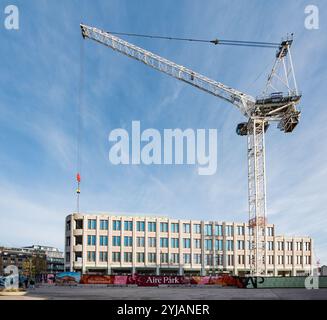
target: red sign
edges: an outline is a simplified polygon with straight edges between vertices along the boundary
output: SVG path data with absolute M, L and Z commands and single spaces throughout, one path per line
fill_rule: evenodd
M 114 280 L 115 276 L 103 275 L 82 275 L 80 283 L 83 284 L 114 284 Z

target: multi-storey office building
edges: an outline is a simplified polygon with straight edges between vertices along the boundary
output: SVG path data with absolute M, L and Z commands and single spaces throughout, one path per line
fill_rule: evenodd
M 42 252 L 33 252 L 33 251 L 22 248 L 14 248 L 0 247 L 0 275 L 4 275 L 5 273 L 6 268 L 13 265 L 17 267 L 20 274 L 21 273 L 23 272 L 23 267 L 24 263 L 26 260 L 30 260 L 36 257 L 37 258 L 41 261 L 46 261 L 46 257 L 44 253 Z
M 64 271 L 64 258 L 62 250 L 61 252 L 58 248 L 47 246 L 37 245 L 33 245 L 31 246 L 23 247 L 23 249 L 34 252 L 42 252 L 44 253 L 46 257 L 47 267 L 47 273 L 59 273 Z
M 19 272 L 22 273 L 23 271 L 23 265 L 26 260 L 30 260 L 36 257 L 43 261 L 46 267 L 41 273 L 58 273 L 64 271 L 64 260 L 63 253 L 59 249 L 52 247 L 36 245 L 32 245 L 21 248 L 14 248 L 0 247 L 0 275 L 3 275 L 5 270 L 7 266 L 13 265 L 17 267 Z
M 126 273 L 179 274 L 198 274 L 202 275 L 226 272 L 237 275 L 243 275 L 249 273 L 250 267 L 250 238 L 246 223 L 172 219 L 167 217 L 152 216 L 102 215 L 93 215 L 73 214 L 66 217 L 65 226 L 65 270 L 86 273 L 120 274 Z M 269 223 L 266 230 L 265 271 L 267 275 L 302 275 L 310 272 L 312 263 L 312 239 L 308 237 L 288 237 L 275 235 L 275 226 Z

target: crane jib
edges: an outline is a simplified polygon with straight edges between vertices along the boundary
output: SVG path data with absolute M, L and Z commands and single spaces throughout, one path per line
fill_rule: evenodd
M 249 116 L 249 108 L 253 106 L 255 101 L 254 97 L 251 96 L 209 78 L 183 66 L 177 64 L 169 60 L 136 46 L 109 33 L 92 27 L 81 25 L 82 33 L 83 37 L 96 41 L 111 48 L 112 49 L 139 61 L 151 67 L 191 85 L 231 103 L 239 108 L 245 116 Z

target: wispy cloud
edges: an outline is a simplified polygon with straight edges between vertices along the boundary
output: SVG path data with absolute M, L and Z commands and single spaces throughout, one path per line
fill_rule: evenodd
M 0 29 L 4 45 L 0 49 L 2 61 L 0 103 L 1 163 L 5 169 L 0 172 L 0 222 L 9 227 L 0 234 L 0 242 L 16 245 L 25 245 L 24 241 L 63 245 L 63 223 L 65 215 L 75 208 L 76 137 L 80 62 L 84 66 L 84 80 L 82 114 L 82 183 L 81 206 L 84 211 L 109 211 L 148 212 L 179 217 L 247 221 L 247 174 L 246 139 L 235 135 L 235 126 L 245 118 L 233 106 L 148 68 L 90 41 L 82 41 L 79 26 L 80 21 L 109 30 L 207 38 L 225 38 L 247 40 L 277 41 L 288 32 L 295 32 L 293 55 L 300 88 L 303 93 L 303 118 L 293 135 L 284 135 L 272 127 L 267 134 L 268 217 L 276 226 L 278 233 L 311 235 L 315 240 L 317 255 L 327 264 L 325 227 L 326 149 L 323 139 L 326 135 L 327 116 L 324 93 L 326 82 L 325 56 L 327 51 L 324 24 L 317 32 L 304 29 L 304 9 L 306 1 L 273 2 L 232 0 L 228 1 L 209 1 L 205 8 L 201 2 L 175 1 L 158 2 L 144 1 L 141 5 L 125 1 L 63 1 L 20 4 L 22 17 L 21 30 L 15 34 Z M 108 160 L 108 131 L 118 127 L 130 128 L 131 120 L 141 120 L 142 128 L 218 128 L 218 172 L 212 177 L 200 177 L 193 166 L 112 166 Z M 219 46 L 127 39 L 137 44 L 226 84 L 256 95 L 262 89 L 267 67 L 275 53 L 269 50 L 238 49 Z M 319 2 L 321 21 L 326 17 L 326 4 Z M 80 51 L 82 42 L 84 47 L 84 60 L 80 61 Z M 259 73 L 263 75 L 254 82 Z

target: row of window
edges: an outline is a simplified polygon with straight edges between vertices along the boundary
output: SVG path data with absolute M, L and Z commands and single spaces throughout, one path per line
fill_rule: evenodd
M 204 242 L 205 250 L 213 250 L 213 239 L 205 239 Z M 121 246 L 121 236 L 112 236 L 112 246 Z M 133 244 L 133 238 L 130 236 L 124 236 L 124 246 L 131 247 Z M 137 247 L 145 247 L 145 237 L 136 237 L 136 243 Z M 87 245 L 96 245 L 96 235 L 88 235 L 87 240 Z M 161 237 L 160 240 L 160 248 L 168 248 L 169 240 L 170 239 Z M 102 236 L 102 234 L 99 238 L 100 246 L 108 246 L 108 236 Z M 219 239 L 215 239 L 215 250 L 223 250 L 223 240 Z M 179 238 L 171 238 L 171 248 L 179 248 L 180 244 L 179 242 Z M 225 244 L 226 244 L 225 250 L 229 251 L 233 251 L 233 240 L 226 240 Z M 148 247 L 156 247 L 156 237 L 148 237 Z M 191 248 L 191 238 L 183 238 L 183 248 Z M 194 247 L 201 250 L 201 239 L 193 239 Z M 237 244 L 239 250 L 244 250 L 244 241 L 238 239 Z
M 122 224 L 120 220 L 113 220 L 112 225 L 112 229 L 119 232 L 122 228 Z M 88 219 L 88 229 L 92 230 L 97 228 L 97 223 L 96 219 Z M 133 231 L 133 221 L 124 221 L 124 231 Z M 141 232 L 145 230 L 145 221 L 136 221 L 136 230 Z M 157 222 L 148 222 L 148 232 L 157 232 Z M 108 220 L 100 220 L 100 230 L 108 230 Z M 171 223 L 171 232 L 175 233 L 179 233 L 179 223 Z M 160 232 L 168 232 L 168 223 L 160 223 Z M 183 229 L 184 233 L 190 233 L 190 224 L 183 223 Z M 198 226 L 194 228 L 198 231 Z M 200 229 L 199 232 L 200 234 Z
M 234 251 L 234 240 L 225 240 L 225 251 Z M 213 249 L 213 239 L 204 239 L 204 248 L 209 251 Z M 223 250 L 223 239 L 215 239 L 214 242 L 215 246 L 215 250 L 219 251 Z M 108 246 L 108 236 L 101 235 L 99 238 L 99 246 Z M 112 236 L 112 246 L 121 246 L 121 236 Z M 124 246 L 131 247 L 133 244 L 133 238 L 130 236 L 124 236 Z M 160 237 L 160 248 L 168 248 L 169 240 L 168 238 Z M 136 237 L 136 243 L 137 247 L 145 247 L 145 237 Z M 87 240 L 87 245 L 96 245 L 96 235 L 88 235 Z M 180 244 L 179 242 L 179 238 L 171 238 L 171 248 L 179 248 Z M 148 237 L 148 247 L 156 247 L 156 237 Z M 191 238 L 183 238 L 183 248 L 191 248 Z M 237 240 L 237 250 L 245 250 L 245 240 Z M 201 249 L 201 239 L 194 239 L 193 244 L 194 248 Z M 274 242 L 269 240 L 266 244 L 267 250 L 271 251 L 274 250 Z M 284 251 L 284 241 L 277 241 L 277 250 Z M 292 251 L 293 247 L 293 243 L 288 241 L 285 244 L 287 251 Z M 296 250 L 301 251 L 302 249 L 302 242 L 295 242 Z M 310 242 L 304 242 L 304 250 L 306 251 L 310 250 Z M 248 241 L 248 249 L 250 249 L 250 241 Z
M 160 253 L 160 257 L 158 262 L 156 253 L 148 253 L 148 263 L 168 263 L 169 264 L 180 263 L 180 255 L 177 253 Z M 224 265 L 224 255 L 220 254 L 215 255 L 211 254 L 204 254 L 204 264 L 210 266 L 214 264 L 214 257 L 215 259 L 215 265 L 222 266 Z M 133 256 L 132 252 L 125 252 L 122 254 L 119 252 L 112 252 L 112 262 L 132 262 Z M 276 264 L 281 265 L 285 264 L 289 265 L 293 265 L 293 256 L 289 255 L 285 256 L 278 254 Z M 304 264 L 309 266 L 311 263 L 311 256 L 305 256 L 297 255 L 295 258 L 295 264 L 300 265 Z M 87 262 L 96 262 L 96 251 L 87 251 Z M 108 262 L 108 251 L 99 251 L 99 262 Z M 136 252 L 136 262 L 141 263 L 145 262 L 145 252 Z M 227 254 L 225 257 L 227 266 L 231 266 L 234 265 L 234 254 Z M 202 254 L 193 254 L 193 264 L 202 264 Z M 192 255 L 186 252 L 183 256 L 183 264 L 191 264 Z M 237 255 L 237 263 L 242 266 L 245 262 L 245 255 Z M 275 263 L 273 255 L 267 255 L 267 265 L 274 265 Z M 66 254 L 66 261 L 70 262 L 70 255 L 68 251 Z M 75 260 L 79 257 L 81 258 L 81 252 L 75 254 Z M 250 264 L 250 254 L 247 257 L 247 263 Z M 252 264 L 254 261 L 254 256 L 252 256 Z M 265 257 L 263 257 L 263 263 L 265 263 Z
M 213 235 L 222 236 L 224 235 L 229 236 L 234 236 L 234 227 L 231 225 L 225 225 L 225 232 L 223 232 L 223 225 L 219 225 L 205 224 L 204 229 L 204 234 L 209 236 Z M 118 231 L 122 230 L 122 224 L 120 220 L 113 220 L 113 230 Z M 133 221 L 124 221 L 124 231 L 133 231 Z M 136 231 L 145 231 L 145 221 L 136 221 Z M 148 232 L 157 232 L 157 222 L 148 222 Z M 171 233 L 179 233 L 179 223 L 170 223 Z M 182 223 L 183 233 L 191 233 L 191 223 Z M 160 222 L 160 232 L 168 232 L 169 228 L 169 224 L 165 222 Z M 96 229 L 96 219 L 88 219 L 88 229 Z M 100 230 L 108 230 L 108 220 L 100 220 Z M 193 231 L 196 235 L 201 233 L 201 224 L 193 224 Z M 237 226 L 236 229 L 237 235 L 245 235 L 245 230 L 244 226 Z M 267 230 L 268 235 L 273 235 L 273 228 L 269 227 Z
M 285 263 L 286 264 L 293 264 L 293 256 L 288 255 L 288 256 L 279 255 L 278 257 L 277 255 L 277 264 L 282 265 Z M 295 256 L 295 264 L 300 265 L 304 263 L 305 264 L 311 264 L 311 257 L 309 256 L 297 256 L 299 255 Z M 273 256 L 271 256 L 272 258 L 272 264 L 273 262 Z
M 282 241 L 278 241 L 276 242 L 277 246 L 277 250 L 282 251 L 284 251 L 284 249 L 287 251 L 293 251 L 293 242 L 291 241 L 285 241 L 287 242 Z M 302 249 L 305 251 L 309 251 L 311 250 L 311 246 L 310 242 L 305 242 L 304 241 L 303 246 L 301 241 L 297 241 L 296 243 L 295 241 L 295 250 L 298 251 L 302 251 Z M 267 249 L 270 250 L 274 250 L 274 242 L 272 241 L 267 241 Z
M 167 253 L 160 253 L 160 258 L 158 263 L 171 264 L 176 264 L 180 263 L 180 254 L 176 253 L 169 254 Z M 133 258 L 132 253 L 130 252 L 125 252 L 122 254 L 119 252 L 112 252 L 112 262 L 124 262 L 131 263 Z M 87 262 L 96 262 L 96 251 L 87 251 Z M 139 251 L 136 255 L 136 261 L 139 263 L 145 263 L 145 253 Z M 213 265 L 213 254 L 208 254 L 204 256 L 204 261 L 205 265 Z M 148 263 L 157 263 L 157 253 L 148 253 Z M 202 264 L 202 254 L 193 254 L 193 264 Z M 99 252 L 99 262 L 108 262 L 108 253 L 103 251 L 104 252 Z M 183 264 L 191 264 L 191 254 L 183 254 Z M 216 265 L 223 265 L 223 255 L 217 255 L 216 258 Z M 227 255 L 226 258 L 227 265 L 233 265 L 234 261 L 233 259 L 233 255 Z

